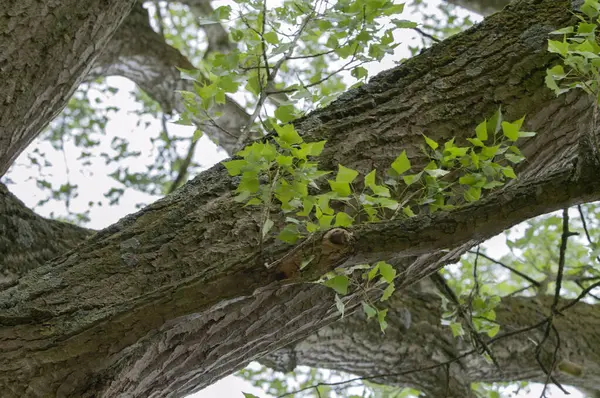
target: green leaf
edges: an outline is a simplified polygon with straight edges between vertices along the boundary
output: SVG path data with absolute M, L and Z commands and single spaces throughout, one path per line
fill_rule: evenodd
M 268 233 L 271 229 L 273 227 L 274 223 L 271 219 L 267 218 L 264 223 L 262 229 L 262 237 L 264 238 Z
M 464 334 L 464 330 L 461 323 L 456 322 L 452 322 L 449 326 L 450 326 L 453 336 L 456 337 L 463 336 Z
M 358 66 L 351 71 L 351 75 L 357 79 L 359 80 L 368 76 L 368 70 L 365 68 L 361 66 Z
M 515 142 L 518 138 L 518 134 L 520 126 L 519 127 L 516 123 L 502 122 L 502 127 L 504 136 L 505 136 L 510 140 Z
M 349 279 L 346 275 L 338 275 L 328 280 L 323 283 L 324 285 L 333 289 L 340 295 L 345 295 L 348 293 Z
M 276 158 L 276 160 L 277 164 L 281 166 L 288 167 L 292 166 L 294 158 L 292 156 L 278 155 Z
M 222 163 L 226 168 L 230 176 L 236 176 L 242 173 L 244 167 L 248 165 L 248 161 L 244 160 L 232 160 L 230 161 L 224 162 Z
M 308 232 L 311 233 L 315 232 L 319 230 L 319 226 L 317 224 L 310 222 L 308 222 L 306 226 Z
M 246 85 L 245 88 L 247 90 L 253 94 L 257 96 L 261 91 L 261 86 L 260 84 L 257 76 L 251 76 L 253 77 L 249 77 Z
M 409 217 L 414 217 L 415 215 L 415 213 L 413 211 L 410 206 L 404 206 L 402 210 L 405 215 Z
M 423 134 L 423 136 L 426 142 L 429 147 L 434 150 L 438 148 L 439 144 L 433 140 L 429 138 Z
M 492 338 L 495 336 L 496 336 L 500 329 L 500 326 L 498 325 L 496 325 L 487 331 L 487 335 L 491 338 Z
M 328 229 L 331 225 L 332 220 L 333 222 L 334 216 L 332 215 L 322 215 L 319 219 L 319 225 L 321 230 Z
M 342 318 L 344 317 L 345 305 L 337 293 L 335 296 L 335 301 L 336 307 Z
M 435 178 L 443 177 L 445 175 L 449 173 L 449 171 L 441 169 L 426 169 L 425 172 Z
M 563 28 L 550 32 L 549 34 L 560 34 L 560 35 L 573 33 L 574 32 L 574 28 L 573 26 L 570 26 Z
M 495 156 L 497 152 L 500 147 L 499 145 L 495 146 L 487 147 L 482 148 L 481 155 L 482 155 L 488 158 L 491 158 Z
M 378 310 L 377 312 L 377 316 L 381 331 L 384 332 L 388 325 L 388 324 L 385 319 L 388 311 L 388 309 L 383 309 L 385 310 Z
M 359 173 L 356 171 L 339 164 L 339 167 L 338 172 L 336 176 L 336 182 L 344 182 L 349 184 L 352 183 Z
M 371 268 L 367 275 L 367 279 L 368 281 L 372 281 L 375 278 L 379 271 L 379 265 L 377 264 Z
M 409 159 L 408 158 L 404 149 L 401 154 L 395 159 L 391 166 L 394 171 L 400 175 L 402 174 L 411 168 L 411 164 Z
M 224 6 L 221 6 L 215 9 L 213 12 L 212 16 L 218 20 L 226 20 L 230 19 L 230 14 L 232 10 L 232 8 L 228 5 Z
M 406 185 L 410 185 L 418 181 L 421 177 L 423 173 L 424 172 L 419 172 L 419 173 L 412 175 L 407 175 L 403 176 L 403 181 L 404 181 Z
M 383 15 L 387 16 L 391 16 L 395 14 L 400 14 L 403 12 L 404 8 L 404 4 L 402 3 L 400 4 L 392 4 L 386 8 L 383 12 Z
M 481 147 L 485 146 L 483 142 L 480 139 L 476 138 L 467 138 L 468 141 L 472 144 L 477 147 Z
M 368 187 L 375 185 L 376 185 L 375 179 L 376 177 L 376 170 L 372 170 L 371 172 L 367 174 L 364 178 L 365 186 Z
M 247 192 L 253 193 L 257 192 L 260 186 L 258 173 L 255 171 L 244 171 L 237 189 L 238 192 L 248 191 Z
M 239 88 L 239 83 L 234 81 L 232 77 L 229 75 L 225 75 L 220 77 L 217 83 L 218 87 L 219 87 L 226 92 L 233 93 L 237 92 Z
M 329 180 L 328 181 L 332 191 L 343 197 L 350 196 L 351 194 L 351 188 L 349 184 L 345 182 L 341 182 Z
M 263 34 L 263 37 L 267 43 L 275 45 L 274 44 L 279 44 L 279 39 L 277 34 L 275 32 L 271 31 Z
M 335 222 L 334 226 L 337 227 L 348 227 L 352 225 L 354 220 L 354 219 L 344 212 L 338 212 L 335 217 Z
M 394 291 L 395 291 L 395 287 L 394 283 L 390 283 L 386 288 L 383 293 L 381 299 L 380 297 L 380 301 L 385 301 L 390 298 Z
M 363 301 L 362 303 L 363 309 L 363 310 L 367 316 L 367 318 L 371 318 L 377 315 L 377 311 L 375 308 Z
M 479 124 L 476 128 L 476 137 L 482 142 L 486 141 L 488 139 L 487 124 L 487 120 L 485 120 Z M 484 145 L 479 145 L 482 146 Z
M 249 393 L 247 393 L 243 392 L 244 396 L 244 398 L 261 398 L 253 394 Z
M 487 122 L 487 131 L 489 135 L 489 133 L 496 134 L 500 131 L 501 125 L 501 123 L 503 119 L 502 115 L 501 106 Z
M 536 134 L 536 132 L 527 132 L 519 131 L 519 138 L 525 138 L 534 137 Z
M 568 55 L 569 49 L 569 44 L 565 39 L 562 41 L 548 40 L 548 51 L 552 53 L 557 53 L 564 57 Z
M 415 22 L 406 20 L 393 19 L 392 22 L 393 23 L 397 26 L 396 27 L 401 29 L 404 28 L 408 29 L 412 29 L 418 26 L 419 25 Z
M 389 190 L 387 187 L 378 185 L 373 185 L 369 187 L 373 192 L 375 195 L 383 197 L 390 197 L 391 195 Z
M 524 156 L 516 155 L 508 153 L 504 155 L 508 161 L 509 160 L 511 163 L 515 164 L 520 162 L 524 160 L 525 158 Z
M 203 133 L 201 130 L 197 129 L 196 129 L 193 134 L 193 135 L 192 139 L 194 143 L 195 142 L 202 137 Z
M 261 205 L 262 203 L 262 201 L 258 198 L 252 198 L 247 202 L 245 206 L 256 205 Z
M 391 265 L 384 261 L 381 261 L 376 264 L 379 266 L 379 271 L 382 277 L 386 282 L 391 283 L 392 283 L 396 275 L 396 271 Z
M 491 181 L 485 184 L 484 184 L 482 188 L 487 189 L 493 189 L 504 185 L 504 183 L 500 181 Z
M 284 142 L 291 145 L 296 144 L 303 142 L 303 140 L 295 129 L 292 124 L 287 124 L 283 126 L 276 125 L 275 123 L 274 127 L 280 139 Z
M 292 224 L 288 224 L 280 233 L 277 238 L 281 240 L 282 241 L 291 244 L 295 244 L 297 240 L 301 238 L 301 234 L 299 233 L 298 228 L 296 225 Z
M 294 106 L 292 105 L 282 105 L 277 108 L 274 113 L 275 117 L 279 120 L 284 123 L 286 123 L 296 118 L 296 111 Z
M 472 186 L 464 193 L 464 198 L 469 202 L 473 202 L 479 200 L 481 195 L 481 188 Z
M 516 179 L 517 177 L 514 171 L 511 166 L 507 166 L 503 168 L 502 169 L 502 173 L 507 177 L 512 179 Z

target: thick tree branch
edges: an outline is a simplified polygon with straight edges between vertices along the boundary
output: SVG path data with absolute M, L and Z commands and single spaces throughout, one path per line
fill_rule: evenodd
M 429 397 L 444 397 L 447 384 L 445 367 L 400 375 L 406 372 L 434 366 L 459 357 L 464 353 L 472 350 L 472 346 L 462 339 L 453 337 L 449 327 L 441 325 L 441 303 L 437 295 L 405 291 L 395 294 L 386 306 L 389 310 L 387 318 L 389 325 L 384 336 L 375 322 L 369 322 L 361 312 L 328 325 L 306 339 L 267 356 L 260 361 L 271 367 L 289 370 L 301 365 L 339 370 L 365 377 L 376 375 L 390 375 L 372 381 L 390 385 L 409 386 L 423 390 Z M 545 381 L 546 377 L 536 361 L 536 341 L 540 341 L 544 333 L 544 326 L 498 339 L 490 347 L 499 363 L 499 368 L 489 363 L 476 353 L 463 357 L 450 366 L 451 386 L 448 397 L 471 397 L 470 383 L 477 382 Z M 600 384 L 600 351 L 597 343 L 600 318 L 597 306 L 579 303 L 555 319 L 554 325 L 562 337 L 558 360 L 559 366 L 553 374 L 560 382 L 585 389 L 596 389 Z M 496 309 L 497 321 L 502 327 L 498 337 L 539 323 L 549 316 L 553 298 L 549 296 L 540 298 L 505 298 Z M 549 368 L 552 361 L 555 341 L 551 339 L 543 348 L 542 357 Z M 559 369 L 582 370 L 580 375 L 569 374 Z
M 0 287 L 14 284 L 17 278 L 29 270 L 37 267 L 77 246 L 93 233 L 93 231 L 60 221 L 46 219 L 36 214 L 25 206 L 22 202 L 7 190 L 6 186 L 0 183 Z
M 16 158 L 60 111 L 91 68 L 93 63 L 133 5 L 135 0 L 91 0 L 87 1 L 65 0 L 41 4 L 32 0 L 19 1 L 1 0 L 0 5 L 0 99 L 0 178 Z

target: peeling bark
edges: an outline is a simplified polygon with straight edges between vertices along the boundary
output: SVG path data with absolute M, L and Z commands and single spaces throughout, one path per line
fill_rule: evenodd
M 415 165 L 426 162 L 418 149 L 424 133 L 436 140 L 471 137 L 474 125 L 502 105 L 509 120 L 528 114 L 528 128 L 539 133 L 522 147 L 529 160 L 519 168 L 520 179 L 480 201 L 451 212 L 353 227 L 342 233 L 344 240 L 332 239 L 331 235 L 316 234 L 289 258 L 290 247 L 270 238 L 258 252 L 261 210 L 241 206 L 231 199 L 239 180 L 229 177 L 220 164 L 205 172 L 179 190 L 91 237 L 77 248 L 23 275 L 16 285 L 0 289 L 0 387 L 7 396 L 111 397 L 116 396 L 147 397 L 182 396 L 208 385 L 264 355 L 310 335 L 337 318 L 330 290 L 307 283 L 333 267 L 383 259 L 403 267 L 398 289 L 405 289 L 458 257 L 472 245 L 530 217 L 578 203 L 600 199 L 600 166 L 593 150 L 585 145 L 591 101 L 579 92 L 555 100 L 543 84 L 544 69 L 554 60 L 544 51 L 547 33 L 571 22 L 570 1 L 528 0 L 512 4 L 480 25 L 431 48 L 397 68 L 378 75 L 369 84 L 348 92 L 328 107 L 294 122 L 306 140 L 329 140 L 321 159 L 323 168 L 332 169 L 339 163 L 366 172 L 373 167 L 382 170 L 405 148 Z M 302 273 L 293 272 L 299 257 L 315 254 L 315 263 Z M 286 259 L 274 269 L 266 269 L 263 264 Z M 272 214 L 277 229 L 283 218 Z

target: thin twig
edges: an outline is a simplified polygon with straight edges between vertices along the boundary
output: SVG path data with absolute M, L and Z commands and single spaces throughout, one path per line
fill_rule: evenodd
M 580 293 L 578 297 L 577 297 L 567 304 L 563 306 L 559 309 L 559 312 L 562 312 L 569 308 L 573 306 L 583 299 L 589 292 L 598 287 L 600 287 L 600 282 L 597 282 L 589 286 Z
M 417 27 L 415 27 L 411 28 L 423 36 L 430 39 L 435 42 L 438 43 L 442 42 L 441 41 L 441 40 L 425 32 L 419 28 Z
M 169 188 L 167 193 L 169 194 L 176 190 L 184 181 L 183 180 L 192 161 L 195 150 L 198 140 L 194 140 L 192 137 L 191 143 L 185 158 L 178 171 L 177 177 L 173 182 Z
M 236 147 L 241 148 L 248 138 L 253 122 L 257 117 L 263 105 L 267 98 L 271 93 L 267 92 L 267 88 L 274 82 L 278 72 L 284 62 L 288 60 L 292 56 L 298 41 L 301 35 L 314 14 L 314 8 L 311 13 L 304 19 L 296 34 L 290 43 L 290 47 L 283 56 L 278 60 L 267 75 L 267 78 L 264 87 L 261 87 L 261 91 L 255 108 L 246 125 L 239 136 Z M 258 82 L 262 82 L 260 78 Z
M 536 287 L 540 287 L 540 283 L 536 280 L 524 273 L 500 261 L 495 259 L 488 256 L 484 253 L 479 253 L 479 257 L 480 256 L 495 264 L 499 265 L 504 268 L 514 273 L 520 277 L 526 280 Z M 471 251 L 468 252 L 475 255 L 475 252 Z

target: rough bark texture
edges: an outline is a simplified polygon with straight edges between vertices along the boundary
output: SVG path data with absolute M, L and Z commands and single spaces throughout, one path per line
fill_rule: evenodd
M 387 305 L 389 326 L 384 336 L 375 322 L 366 320 L 362 312 L 326 326 L 303 341 L 266 356 L 260 361 L 274 368 L 288 371 L 299 365 L 316 366 L 348 372 L 362 376 L 388 375 L 371 380 L 382 384 L 417 387 L 431 397 L 470 397 L 473 393 L 470 388 L 471 382 L 491 382 L 523 380 L 545 383 L 546 377 L 536 359 L 536 343 L 542 342 L 545 326 L 497 340 L 489 346 L 500 366 L 489 364 L 477 353 L 465 357 L 449 365 L 427 370 L 420 370 L 450 361 L 473 348 L 469 342 L 453 337 L 449 327 L 441 325 L 441 304 L 438 296 L 409 291 L 394 296 Z M 553 324 L 560 336 L 560 349 L 557 359 L 560 369 L 570 365 L 572 369 L 581 369 L 582 374 L 575 376 L 558 370 L 553 374 L 562 383 L 585 389 L 597 389 L 600 384 L 600 348 L 597 343 L 600 339 L 600 316 L 595 305 L 579 303 L 557 318 Z M 502 326 L 502 331 L 498 336 L 526 328 L 544 320 L 549 314 L 552 297 L 534 298 L 504 298 L 497 310 L 497 320 Z M 554 332 L 543 346 L 541 358 L 546 367 L 550 369 L 557 340 Z
M 127 15 L 135 0 L 90 0 L 86 1 L 68 0 L 42 2 L 31 0 L 18 1 L 2 0 L 0 4 L 0 106 L 0 176 L 2 176 L 18 155 L 39 133 L 44 126 L 63 108 L 121 22 Z
M 600 167 L 594 151 L 586 145 L 590 101 L 578 92 L 555 100 L 543 84 L 544 70 L 552 60 L 544 50 L 547 32 L 568 24 L 572 15 L 569 1 L 529 0 L 516 3 L 476 27 L 426 51 L 401 66 L 377 76 L 371 83 L 348 93 L 328 107 L 294 123 L 307 140 L 329 140 L 322 158 L 323 167 L 333 169 L 338 162 L 363 171 L 385 168 L 405 148 L 415 165 L 425 162 L 418 150 L 422 132 L 437 140 L 471 137 L 474 125 L 502 104 L 509 119 L 528 114 L 528 127 L 539 133 L 522 147 L 528 158 L 520 169 L 520 180 L 472 205 L 450 212 L 418 217 L 404 221 L 383 222 L 318 235 L 287 258 L 291 248 L 270 238 L 258 253 L 260 210 L 241 206 L 231 199 L 238 180 L 228 177 L 222 165 L 208 170 L 174 193 L 89 238 L 74 250 L 24 274 L 15 285 L 0 289 L 0 387 L 5 396 L 109 397 L 120 396 L 143 397 L 181 396 L 200 389 L 257 358 L 308 336 L 337 318 L 330 290 L 305 283 L 333 267 L 383 259 L 403 267 L 399 288 L 406 288 L 457 257 L 472 245 L 530 217 L 581 202 L 600 199 Z M 317 256 L 307 271 L 294 272 L 302 258 L 311 254 Z M 18 142 L 8 140 L 7 154 L 20 150 Z M 275 269 L 265 269 L 264 264 L 284 259 Z M 275 213 L 276 226 L 283 222 Z

